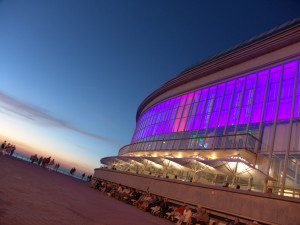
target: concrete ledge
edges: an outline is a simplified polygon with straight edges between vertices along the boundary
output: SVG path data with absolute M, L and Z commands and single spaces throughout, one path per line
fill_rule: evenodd
M 118 183 L 146 191 L 148 188 L 150 192 L 173 199 L 197 205 L 199 204 L 209 208 L 225 212 L 229 214 L 242 216 L 245 218 L 256 220 L 267 223 L 273 224 L 292 225 L 296 225 L 300 224 L 300 199 L 286 197 L 269 194 L 239 190 L 195 183 L 190 183 L 181 181 L 136 174 L 127 172 L 99 168 L 94 170 L 94 177 L 99 177 L 113 182 Z

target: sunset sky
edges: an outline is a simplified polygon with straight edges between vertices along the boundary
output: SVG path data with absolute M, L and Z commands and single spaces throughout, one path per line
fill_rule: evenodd
M 300 1 L 206 1 L 156 0 L 152 1 L 130 0 L 111 1 L 39 0 L 0 0 L 0 142 L 7 140 L 15 144 L 19 153 L 24 151 L 52 157 L 65 166 L 74 167 L 92 174 L 93 169 L 100 166 L 99 158 L 115 155 L 122 146 L 130 143 L 135 127 L 136 112 L 139 105 L 150 93 L 191 65 L 207 57 L 290 20 L 300 15 Z

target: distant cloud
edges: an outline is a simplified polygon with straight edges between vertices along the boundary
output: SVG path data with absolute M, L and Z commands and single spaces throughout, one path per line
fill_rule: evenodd
M 23 119 L 38 123 L 38 124 L 48 126 L 53 126 L 73 131 L 83 135 L 91 137 L 110 144 L 120 147 L 120 143 L 101 136 L 84 131 L 72 126 L 65 121 L 55 117 L 46 112 L 46 110 L 27 104 L 7 95 L 0 91 L 0 112 L 11 116 L 12 114 Z

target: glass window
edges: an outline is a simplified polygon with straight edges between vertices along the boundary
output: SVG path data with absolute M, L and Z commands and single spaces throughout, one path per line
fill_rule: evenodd
M 187 95 L 184 95 L 181 97 L 180 106 L 184 106 L 185 102 L 187 98 Z
M 274 152 L 280 152 L 285 153 L 286 151 L 288 140 L 289 139 L 287 135 L 288 135 L 289 131 L 289 122 L 284 122 L 286 123 L 278 123 L 276 127 L 276 130 L 274 142 Z
M 236 125 L 238 117 L 239 111 L 238 109 L 231 109 L 230 112 L 229 118 L 228 120 L 228 124 L 226 125 L 231 126 Z
M 160 133 L 162 134 L 166 132 L 166 128 L 168 123 L 168 121 L 164 121 L 166 122 L 163 122 L 162 127 Z
M 247 77 L 246 86 L 246 90 L 250 89 L 254 89 L 256 78 L 256 73 L 254 74 L 248 75 Z
M 166 115 L 166 111 L 165 111 L 161 114 L 160 121 L 160 122 L 164 121 Z
M 222 127 L 226 125 L 228 113 L 228 110 L 223 110 L 225 111 L 221 111 L 218 125 L 220 127 Z
M 273 68 L 270 70 L 270 74 L 269 83 L 281 82 L 280 81 L 282 66 L 280 65 L 278 66 L 277 66 Z
M 222 83 L 218 85 L 216 96 L 219 97 L 223 95 L 224 93 L 225 87 L 225 83 Z
M 235 80 L 231 80 L 233 81 L 228 81 L 226 85 L 226 88 L 225 95 L 229 95 L 232 94 L 232 93 L 234 89 Z
M 176 119 L 173 126 L 172 132 L 177 132 L 180 120 L 181 119 Z
M 243 106 L 250 105 L 251 105 L 253 97 L 254 91 L 255 90 L 251 89 L 249 90 L 245 90 L 244 96 L 243 99 L 243 104 L 242 104 Z
M 177 111 L 176 118 L 180 118 L 182 114 L 183 110 L 184 107 L 182 106 L 180 106 Z
M 213 99 L 210 99 L 206 101 L 206 103 L 204 113 L 210 113 L 212 109 Z
M 292 98 L 290 98 L 286 99 L 280 100 L 278 112 L 278 116 L 277 119 L 280 120 L 285 119 L 289 119 L 291 116 L 292 102 Z
M 203 109 L 204 107 L 205 101 L 202 101 L 198 103 L 197 114 L 198 115 L 203 113 Z
M 213 111 L 219 111 L 220 109 L 221 104 L 222 100 L 222 97 L 218 97 L 216 98 L 215 98 L 213 107 Z
M 222 111 L 229 108 L 230 103 L 231 99 L 231 95 L 228 95 L 224 96 L 222 108 Z
M 267 99 L 267 101 L 270 101 L 277 100 L 279 88 L 279 83 L 272 83 L 274 84 L 269 84 Z
M 300 135 L 300 121 L 294 121 L 293 123 L 292 130 L 291 141 L 291 145 L 290 150 L 293 151 L 300 151 L 300 137 L 299 139 Z
M 193 101 L 193 103 L 198 102 L 200 98 L 201 90 L 197 91 L 196 90 L 195 95 Z
M 162 123 L 161 121 L 158 125 L 156 132 L 156 135 L 160 134 L 161 132 Z
M 235 90 L 235 92 L 242 92 L 244 87 L 245 77 L 240 77 L 242 78 L 237 79 Z
M 299 76 L 297 82 L 296 95 L 299 96 L 300 94 L 300 80 Z
M 295 102 L 294 114 L 294 118 L 300 117 L 300 106 L 299 108 L 300 102 L 300 97 L 298 97 L 300 96 L 296 97 Z
M 176 97 L 174 105 L 174 108 L 177 108 L 179 105 L 181 96 L 177 97 Z
M 175 98 L 174 98 L 172 99 L 171 99 L 168 109 L 172 109 L 174 105 L 175 101 Z
M 218 117 L 219 112 L 213 112 L 211 115 L 209 124 L 209 128 L 213 128 L 216 127 L 217 123 Z
M 189 94 L 188 95 L 186 105 L 192 104 L 191 103 L 193 99 L 194 93 L 194 92 L 193 92 Z
M 262 103 L 260 104 L 253 105 L 251 116 L 251 118 L 250 122 L 252 123 L 256 123 L 261 121 L 261 117 L 263 105 Z
M 187 118 L 182 118 L 180 122 L 180 123 L 179 127 L 178 132 L 182 132 L 184 129 L 186 122 Z
M 187 117 L 189 112 L 190 106 L 192 105 L 186 105 L 184 109 L 184 111 L 182 117 Z
M 177 112 L 177 108 L 173 108 L 170 119 L 175 119 L 175 117 Z
M 200 125 L 201 117 L 201 115 L 197 115 L 199 116 L 196 116 L 193 122 L 192 130 L 198 130 Z
M 263 70 L 265 71 L 260 71 L 258 74 L 257 87 L 264 86 L 267 84 L 268 74 L 269 71 L 267 70 Z
M 195 117 L 189 117 L 186 124 L 185 131 L 190 131 L 192 129 L 192 125 L 194 118 Z
M 247 124 L 249 119 L 250 113 L 250 106 L 245 106 L 241 108 L 240 116 L 239 120 L 239 124 Z
M 290 80 L 286 80 L 282 81 L 281 93 L 280 98 L 285 98 L 292 97 L 293 95 L 294 85 L 295 79 L 288 79 Z
M 240 106 L 242 97 L 242 92 L 237 92 L 239 93 L 235 93 L 233 99 L 231 108 L 236 108 Z
M 255 93 L 254 100 L 254 104 L 260 103 L 264 101 L 265 89 L 267 87 L 263 86 L 261 87 L 257 87 Z
M 200 101 L 202 101 L 206 100 L 208 92 L 208 88 L 207 88 L 203 90 L 202 91 Z
M 285 80 L 289 79 L 294 78 L 296 74 L 297 62 L 298 61 L 294 61 L 287 63 L 284 65 L 283 80 Z
M 189 114 L 190 116 L 195 115 L 197 107 L 197 104 L 199 103 L 194 103 L 191 105 L 191 109 Z
M 173 124 L 174 120 L 170 120 L 167 127 L 166 132 L 166 133 L 170 133 L 173 126 Z
M 158 124 L 155 124 L 153 128 L 152 133 L 151 135 L 155 135 L 156 133 L 156 129 L 157 131 Z
M 278 102 L 274 101 L 272 102 L 267 102 L 265 108 L 264 121 L 271 121 L 275 119 L 276 107 L 276 103 Z
M 203 115 L 200 127 L 200 129 L 206 129 L 209 121 L 210 115 L 211 114 L 207 114 Z
M 216 87 L 218 86 L 214 86 L 210 87 L 208 98 L 209 99 L 214 98 L 216 91 Z

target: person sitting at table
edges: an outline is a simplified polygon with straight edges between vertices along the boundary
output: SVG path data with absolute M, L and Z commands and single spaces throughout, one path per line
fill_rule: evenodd
M 201 211 L 196 219 L 196 224 L 203 225 L 208 225 L 209 223 L 209 215 L 204 207 L 203 208 L 202 206 Z

